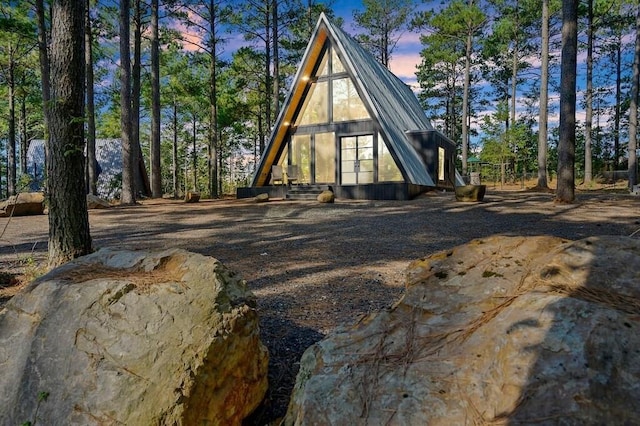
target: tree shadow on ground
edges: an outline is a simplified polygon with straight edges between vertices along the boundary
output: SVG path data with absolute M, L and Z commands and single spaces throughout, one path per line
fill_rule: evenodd
M 287 402 L 295 383 L 295 375 L 290 374 L 292 369 L 298 370 L 300 358 L 305 350 L 326 336 L 310 328 L 298 326 L 295 322 L 271 315 L 260 315 L 260 330 L 267 330 L 261 334 L 261 339 L 269 351 L 269 369 L 268 373 L 269 387 L 262 403 L 244 422 L 245 425 L 266 425 L 275 420 L 283 417 L 286 413 L 286 405 L 281 404 L 283 400 Z
M 258 295 L 263 341 L 267 341 L 273 365 L 270 381 L 276 390 L 268 396 L 271 409 L 261 411 L 257 418 L 264 420 L 270 415 L 279 417 L 285 409 L 298 366 L 296 362 L 307 347 L 340 324 L 367 312 L 373 307 L 380 308 L 395 302 L 402 289 L 404 268 L 413 260 L 480 238 L 496 235 L 552 235 L 573 240 L 595 235 L 628 235 L 638 228 L 637 213 L 640 199 L 590 194 L 574 205 L 554 205 L 549 194 L 488 194 L 483 203 L 461 203 L 453 201 L 453 195 L 433 194 L 409 201 L 339 201 L 334 204 L 291 202 L 273 202 L 258 204 L 239 201 L 216 201 L 193 204 L 178 203 L 143 205 L 90 212 L 91 232 L 95 248 L 151 249 L 182 248 L 216 258 L 247 280 L 249 289 Z M 10 244 L 0 247 L 2 258 L 30 252 L 35 241 L 47 241 L 46 230 L 22 235 L 29 221 L 11 223 L 17 227 Z M 335 304 L 315 303 L 325 295 Z M 38 244 L 38 250 L 46 250 L 46 244 Z M 316 323 L 322 317 L 323 325 Z

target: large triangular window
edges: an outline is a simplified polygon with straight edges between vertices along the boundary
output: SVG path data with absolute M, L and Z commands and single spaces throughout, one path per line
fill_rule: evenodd
M 294 125 L 298 126 L 323 124 L 333 122 L 340 122 L 369 119 L 371 117 L 357 91 L 353 81 L 348 75 L 341 60 L 333 48 L 327 48 L 323 54 L 315 74 L 311 79 L 310 85 Z M 331 61 L 327 61 L 330 56 Z

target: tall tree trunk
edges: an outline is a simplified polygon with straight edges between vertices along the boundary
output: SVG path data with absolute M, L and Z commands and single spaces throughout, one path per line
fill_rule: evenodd
M 93 41 L 90 11 L 90 0 L 86 0 L 85 23 L 85 61 L 86 83 L 86 99 L 87 131 L 86 137 L 87 145 L 87 166 L 86 164 L 88 192 L 97 196 L 98 164 L 96 154 L 96 132 L 95 113 L 94 90 L 93 56 L 92 45 Z
M 621 153 L 620 152 L 620 134 L 621 112 L 622 92 L 621 88 L 622 76 L 621 61 L 622 63 L 622 56 L 621 52 L 622 48 L 622 43 L 621 36 L 618 36 L 616 51 L 616 90 L 614 111 L 614 181 L 615 179 L 615 171 L 619 169 Z
M 638 182 L 637 175 L 637 135 L 638 113 L 638 99 L 640 80 L 640 6 L 637 6 L 636 25 L 636 33 L 635 48 L 633 66 L 633 74 L 630 106 L 629 111 L 629 133 L 628 156 L 628 183 L 630 191 Z
M 511 75 L 511 95 L 510 122 L 509 126 L 515 126 L 516 122 L 516 113 L 517 81 L 519 58 L 519 29 L 518 12 L 519 4 L 518 0 L 516 0 L 515 5 L 516 12 L 515 13 L 514 21 L 513 46 L 512 66 Z
M 50 72 L 46 18 L 43 0 L 35 0 L 36 11 L 36 15 L 38 31 L 38 46 L 41 80 L 43 101 L 44 125 L 45 165 L 48 161 L 48 112 L 50 97 Z
M 220 129 L 218 129 L 217 139 L 219 142 L 219 147 L 217 153 L 217 159 L 218 163 L 217 168 L 219 172 L 218 181 L 218 194 L 223 195 L 223 181 L 222 176 L 223 164 L 223 160 L 222 141 L 223 141 Z
M 449 86 L 450 100 L 451 100 L 448 120 L 450 123 L 450 134 L 449 136 L 451 140 L 456 141 L 457 139 L 457 124 L 456 101 L 456 77 L 455 66 L 450 65 L 450 74 L 451 78 Z
M 130 37 L 130 0 L 120 0 L 120 14 L 119 18 L 120 40 L 120 79 L 121 113 L 120 117 L 121 125 L 121 136 L 123 164 L 122 179 L 121 204 L 134 204 L 136 201 L 136 195 L 134 175 L 134 169 L 135 149 L 132 132 L 131 80 Z
M 272 41 L 271 36 L 271 21 L 270 17 L 269 2 L 266 3 L 265 18 L 265 124 L 265 133 L 269 135 L 272 123 L 271 104 L 269 100 L 269 94 L 272 92 L 271 61 L 271 45 Z M 260 154 L 263 154 L 265 147 L 265 140 L 261 139 Z
M 84 185 L 84 124 L 83 120 L 84 82 L 84 14 L 85 2 L 74 0 L 54 0 L 52 10 L 51 78 L 53 82 L 51 94 L 53 101 L 50 105 L 50 160 L 47 167 L 49 182 L 48 202 L 49 206 L 48 220 L 49 224 L 49 265 L 53 267 L 72 259 L 91 252 L 91 241 Z
M 140 139 L 140 110 L 141 88 L 141 53 L 142 31 L 142 13 L 141 0 L 134 0 L 134 20 L 133 24 L 134 32 L 134 48 L 132 68 L 132 92 L 131 96 L 132 106 L 132 114 L 131 118 L 132 122 L 132 138 L 134 173 L 134 181 L 136 193 L 147 196 L 151 195 L 150 187 L 142 154 Z
M 510 121 L 510 126 L 515 126 L 516 122 L 516 112 L 517 90 L 518 60 L 518 53 L 519 47 L 517 38 L 514 42 L 514 48 L 512 60 L 511 89 L 511 96 Z
M 194 192 L 198 192 L 197 175 L 197 118 L 195 112 L 192 116 L 193 121 L 192 134 L 192 152 L 193 174 L 193 185 L 192 187 Z
M 261 107 L 259 107 L 258 118 L 258 130 L 259 136 L 258 134 L 259 144 L 259 157 L 261 157 L 265 147 L 265 141 L 266 137 L 265 128 L 269 125 L 265 125 Z M 257 161 L 255 164 L 257 165 Z
M 207 179 L 209 194 L 210 197 L 213 198 L 213 184 L 214 176 L 213 178 L 214 161 L 212 157 L 212 153 L 211 144 L 209 143 L 207 145 Z M 210 142 L 211 136 L 211 127 L 208 130 L 208 139 Z
M 470 85 L 471 63 L 473 36 L 473 29 L 470 24 L 467 29 L 465 51 L 465 59 L 464 80 L 463 93 L 462 116 L 462 175 L 467 177 L 468 167 L 469 131 L 469 107 Z M 473 7 L 474 0 L 468 0 L 468 6 Z
M 162 197 L 161 151 L 160 136 L 160 74 L 159 51 L 159 0 L 152 0 L 151 5 L 151 92 L 152 103 L 151 116 L 151 140 L 150 144 L 151 182 L 151 194 L 153 198 L 158 198 Z
M 178 177 L 178 118 L 177 111 L 178 105 L 174 98 L 173 107 L 173 133 L 172 156 L 172 171 L 173 195 L 176 200 L 179 196 Z
M 548 133 L 547 129 L 548 115 L 548 86 L 549 64 L 549 0 L 542 0 L 542 24 L 541 37 L 542 41 L 541 50 L 541 58 L 542 60 L 541 67 L 540 103 L 539 120 L 538 150 L 537 156 L 538 164 L 538 178 L 537 187 L 541 189 L 548 189 L 547 176 L 547 141 Z
M 383 17 L 383 28 L 382 51 L 382 61 L 384 66 L 388 69 L 390 69 L 390 33 L 391 31 L 389 22 L 388 15 Z
M 9 196 L 16 194 L 16 130 L 15 93 L 15 74 L 13 58 L 11 56 L 9 66 L 8 80 L 9 102 L 8 130 L 7 149 L 7 191 Z
M 556 196 L 557 201 L 565 203 L 573 203 L 575 199 L 575 162 L 576 86 L 577 58 L 577 12 L 579 0 L 562 0 L 562 42 L 561 65 L 560 112 L 560 122 L 559 126 L 560 136 L 558 148 L 558 178 Z
M 278 10 L 278 0 L 273 0 L 272 5 L 272 16 L 273 38 L 272 42 L 273 46 L 273 90 L 272 94 L 273 100 L 273 115 L 275 119 L 278 115 L 280 106 L 280 75 L 279 52 L 279 40 L 278 27 L 279 23 Z
M 27 122 L 26 101 L 25 96 L 21 96 L 20 121 L 20 159 L 19 163 L 20 167 L 20 171 L 23 175 L 28 173 L 27 168 L 27 153 L 29 146 L 29 140 L 27 132 Z
M 210 90 L 209 94 L 210 110 L 209 157 L 208 156 L 209 176 L 209 191 L 212 198 L 218 197 L 218 170 L 217 166 L 218 146 L 218 122 L 217 65 L 217 41 L 216 37 L 217 33 L 217 7 L 214 0 L 210 0 L 210 11 L 209 15 L 210 19 L 210 31 L 211 35 L 210 50 Z
M 587 5 L 587 47 L 586 70 L 586 97 L 585 101 L 586 105 L 585 109 L 585 148 L 584 185 L 590 185 L 593 179 L 592 164 L 592 133 L 593 111 L 593 75 L 594 27 L 593 0 L 588 0 Z

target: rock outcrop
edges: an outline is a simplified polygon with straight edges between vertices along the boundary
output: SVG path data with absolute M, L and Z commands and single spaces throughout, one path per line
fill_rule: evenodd
M 455 186 L 455 197 L 457 201 L 470 202 L 478 202 L 483 201 L 486 191 L 486 185 L 467 185 L 463 186 Z
M 95 195 L 91 194 L 87 194 L 87 208 L 90 209 L 104 209 L 111 208 L 111 204 L 107 201 Z
M 336 332 L 305 351 L 285 424 L 393 424 L 397 425 L 526 424 L 635 424 L 640 418 L 640 322 L 640 240 L 615 235 L 570 242 L 550 237 L 496 237 L 480 240 L 413 262 L 408 271 L 405 297 L 387 311 L 365 317 L 353 327 Z
M 267 193 L 262 193 L 260 194 L 259 194 L 254 197 L 254 201 L 258 203 L 268 202 L 269 200 L 269 194 Z
M 0 419 L 2 424 L 22 424 L 28 421 L 39 424 L 187 425 L 198 424 L 238 425 L 261 401 L 266 391 L 268 354 L 259 339 L 258 320 L 253 297 L 242 280 L 213 258 L 178 250 L 151 253 L 146 252 L 102 250 L 57 268 L 34 282 L 10 301 L 0 313 Z
M 10 197 L 6 200 L 0 203 L 0 217 L 19 216 L 36 215 L 40 215 L 44 213 L 45 205 L 44 207 L 45 201 L 44 193 L 40 192 L 24 192 Z

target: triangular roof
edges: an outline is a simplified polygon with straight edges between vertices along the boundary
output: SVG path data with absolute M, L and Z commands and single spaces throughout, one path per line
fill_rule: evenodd
M 436 186 L 421 158 L 411 144 L 407 136 L 407 132 L 418 130 L 427 131 L 435 131 L 416 97 L 409 87 L 380 63 L 355 40 L 340 28 L 332 24 L 322 12 L 313 33 L 284 104 L 276 121 L 268 144 L 256 170 L 253 180 L 252 187 L 266 184 L 270 170 L 270 165 L 275 163 L 277 153 L 285 140 L 288 124 L 293 122 L 296 110 L 303 98 L 307 81 L 321 57 L 326 40 L 329 39 L 341 60 L 374 120 L 378 122 L 380 129 L 403 174 L 408 182 L 418 185 Z

